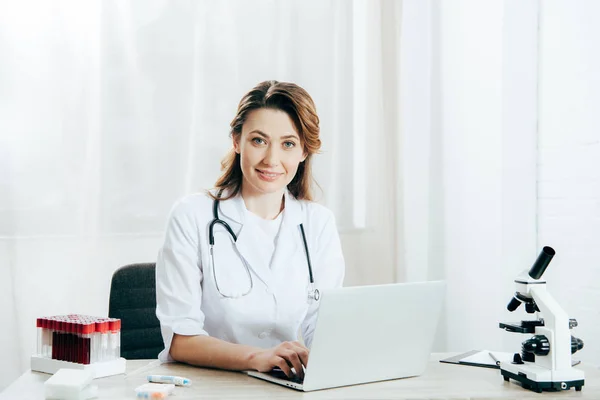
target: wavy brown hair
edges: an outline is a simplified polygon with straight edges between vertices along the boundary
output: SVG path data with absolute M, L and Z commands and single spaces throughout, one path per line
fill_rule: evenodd
M 273 80 L 260 83 L 243 96 L 238 106 L 236 115 L 230 124 L 231 129 L 230 136 L 234 140 L 240 140 L 243 125 L 251 111 L 263 108 L 283 111 L 290 117 L 298 133 L 304 153 L 308 155 L 305 160 L 299 164 L 296 174 L 287 187 L 290 193 L 297 199 L 313 200 L 311 186 L 314 181 L 311 168 L 312 155 L 318 152 L 321 147 L 319 121 L 314 102 L 308 93 L 302 88 L 294 83 L 282 82 Z M 232 148 L 221 162 L 221 169 L 223 173 L 214 185 L 218 192 L 222 190 L 224 195 L 221 199 L 226 200 L 235 196 L 240 192 L 243 178 L 239 154 Z

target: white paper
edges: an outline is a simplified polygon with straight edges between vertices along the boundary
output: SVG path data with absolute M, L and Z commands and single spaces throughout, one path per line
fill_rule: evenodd
M 482 350 L 470 356 L 464 358 L 459 361 L 462 362 L 466 362 L 475 364 L 490 365 L 496 365 L 496 361 L 492 357 L 490 354 L 491 353 L 497 361 L 506 362 L 508 363 L 513 361 L 514 353 L 508 352 L 502 352 L 486 350 Z

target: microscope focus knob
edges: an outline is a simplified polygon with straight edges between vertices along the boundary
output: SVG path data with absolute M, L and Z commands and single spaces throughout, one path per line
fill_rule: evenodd
M 573 354 L 584 347 L 584 344 L 582 340 L 573 336 L 571 336 L 571 353 Z
M 550 344 L 546 336 L 542 335 L 536 335 L 522 343 L 522 351 L 540 356 L 548 355 L 550 348 Z
M 520 354 L 519 353 L 515 353 L 513 356 L 513 364 L 524 364 L 524 363 Z

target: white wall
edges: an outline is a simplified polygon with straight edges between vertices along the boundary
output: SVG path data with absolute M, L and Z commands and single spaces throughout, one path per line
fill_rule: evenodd
M 0 392 L 10 382 L 17 378 L 21 372 L 21 368 L 14 368 L 19 364 L 20 348 L 14 345 L 13 337 L 14 333 L 12 330 L 18 328 L 16 321 L 15 315 L 11 314 L 5 316 L 4 312 L 0 312 L 3 322 L 4 327 L 0 331 L 0 353 L 4 362 L 0 362 L 0 374 L 3 378 L 0 381 Z M 4 267 L 0 266 L 0 270 L 2 273 L 2 279 L 0 279 L 0 304 L 2 308 L 9 309 L 13 308 L 15 303 L 14 296 L 12 270 L 10 264 L 14 262 L 14 254 L 9 251 L 9 247 L 7 243 L 0 241 L 0 254 L 6 254 L 6 257 L 0 257 L 0 262 L 6 265 Z
M 446 341 L 449 349 L 461 351 L 473 348 L 491 348 L 500 337 L 497 327 L 497 310 L 502 306 L 500 286 L 492 282 L 501 282 L 502 229 L 502 23 L 503 11 L 501 2 L 458 1 L 454 2 L 440 2 L 440 64 L 439 109 L 440 126 L 435 138 L 440 147 L 440 186 L 438 231 L 440 235 L 444 269 L 448 290 L 446 306 Z
M 584 341 L 585 348 L 576 355 L 582 360 L 600 365 L 600 273 L 598 257 L 600 242 L 600 55 L 599 47 L 600 27 L 597 22 L 600 14 L 600 3 L 594 0 L 571 2 L 553 1 L 541 2 L 540 15 L 539 129 L 538 246 L 551 245 L 557 252 L 545 275 L 551 292 L 571 317 L 578 319 L 579 325 L 572 333 Z
M 442 328 L 445 332 L 445 348 L 451 352 L 481 348 L 517 351 L 526 336 L 500 331 L 498 322 L 534 318 L 520 309 L 511 314 L 504 309 L 514 290 L 513 280 L 516 274 L 530 267 L 544 245 L 555 247 L 557 254 L 544 277 L 552 294 L 572 318 L 578 318 L 580 325 L 572 333 L 584 340 L 586 347 L 575 357 L 596 365 L 600 364 L 600 344 L 595 341 L 600 335 L 600 270 L 597 266 L 595 251 L 600 243 L 600 122 L 597 116 L 600 109 L 600 54 L 597 43 L 600 33 L 595 17 L 600 14 L 600 2 L 539 2 L 458 0 L 433 2 L 431 129 L 430 234 L 429 271 L 441 267 L 448 284 L 448 296 Z
M 512 280 L 519 271 L 528 267 L 535 260 L 535 112 L 536 88 L 535 84 L 536 54 L 531 49 L 536 47 L 536 4 L 525 6 L 514 1 L 492 2 L 466 1 L 434 2 L 432 28 L 436 31 L 433 36 L 431 189 L 430 204 L 430 269 L 439 270 L 449 286 L 442 329 L 445 333 L 444 349 L 462 351 L 480 348 L 519 351 L 521 337 L 512 337 L 498 328 L 498 322 L 516 318 L 506 311 L 506 304 L 514 292 Z

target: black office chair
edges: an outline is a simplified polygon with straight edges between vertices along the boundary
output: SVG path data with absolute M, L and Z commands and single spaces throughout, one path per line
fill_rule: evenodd
M 128 359 L 155 359 L 164 347 L 159 322 L 156 316 L 156 298 L 155 263 L 141 263 L 124 266 L 115 271 L 112 277 L 110 292 L 109 309 L 109 317 L 121 319 L 121 357 Z

